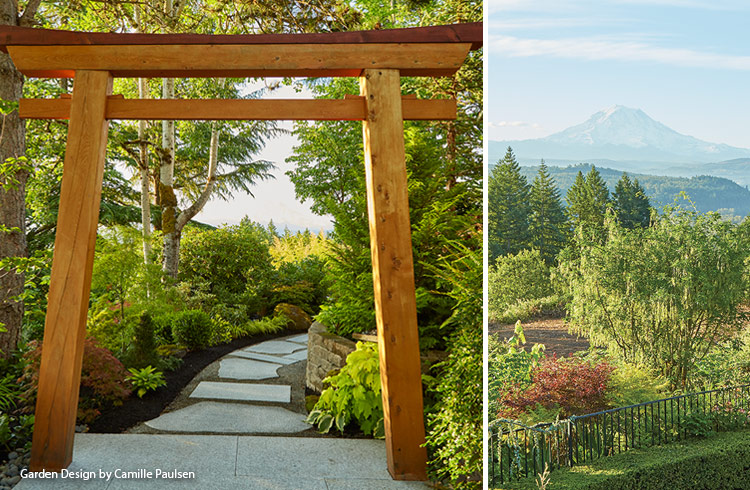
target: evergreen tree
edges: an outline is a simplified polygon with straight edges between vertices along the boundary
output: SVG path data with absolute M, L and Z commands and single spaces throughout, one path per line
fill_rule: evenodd
M 549 174 L 543 159 L 538 172 L 533 182 L 530 193 L 530 208 L 529 229 L 532 247 L 540 251 L 542 257 L 548 265 L 552 264 L 560 250 L 565 246 L 567 227 L 567 221 L 556 184 Z
M 510 146 L 503 159 L 493 170 L 488 183 L 488 219 L 489 233 L 488 237 L 490 258 L 490 263 L 494 263 L 495 259 L 502 255 L 513 254 L 530 247 L 529 236 L 529 221 L 530 209 L 529 200 L 530 188 L 526 179 L 520 172 L 520 168 Z
M 638 180 L 631 181 L 626 173 L 623 174 L 616 186 L 613 196 L 613 206 L 620 224 L 627 229 L 633 229 L 637 227 L 648 227 L 650 220 L 650 202 Z
M 609 193 L 606 183 L 593 165 L 586 177 L 579 171 L 574 184 L 569 190 L 566 196 L 568 207 L 567 212 L 574 229 L 583 224 L 584 226 L 594 230 L 598 234 L 604 235 L 604 219 L 609 201 Z

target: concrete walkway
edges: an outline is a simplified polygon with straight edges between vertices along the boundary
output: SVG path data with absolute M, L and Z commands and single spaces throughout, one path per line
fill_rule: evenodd
M 314 438 L 292 437 L 141 434 L 76 434 L 73 461 L 68 469 L 70 476 L 59 473 L 57 478 L 25 478 L 16 486 L 16 490 L 52 489 L 59 490 L 189 489 L 330 490 L 411 490 L 431 488 L 424 483 L 393 481 L 386 470 L 384 441 L 363 439 Z
M 14 488 L 18 490 L 51 489 L 72 490 L 81 488 L 99 490 L 144 489 L 184 489 L 335 490 L 403 490 L 431 488 L 424 483 L 393 481 L 387 471 L 384 440 L 289 436 L 304 431 L 311 432 L 304 415 L 288 409 L 290 385 L 265 383 L 279 377 L 276 371 L 283 366 L 305 361 L 307 356 L 307 334 L 264 342 L 233 352 L 219 360 L 218 379 L 200 381 L 190 393 L 187 406 L 163 414 L 145 424 L 154 434 L 135 433 L 121 434 L 76 434 L 73 461 L 66 472 L 58 473 L 56 478 L 25 478 Z
M 188 397 L 190 404 L 182 408 L 164 413 L 157 418 L 146 422 L 146 426 L 163 433 L 260 434 L 289 434 L 309 430 L 310 426 L 304 422 L 305 416 L 287 409 L 291 401 L 291 386 L 286 384 L 267 384 L 268 380 L 279 378 L 277 371 L 283 366 L 305 361 L 307 357 L 307 334 L 301 334 L 285 338 L 267 341 L 233 352 L 219 360 L 218 380 L 206 380 L 199 382 Z

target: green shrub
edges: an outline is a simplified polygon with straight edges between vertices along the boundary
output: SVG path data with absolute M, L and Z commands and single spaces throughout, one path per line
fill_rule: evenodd
M 488 361 L 488 412 L 492 418 L 501 410 L 500 399 L 513 387 L 525 388 L 532 383 L 531 372 L 544 357 L 545 346 L 541 344 L 535 344 L 531 350 L 527 351 L 525 346 L 526 342 L 522 324 L 518 321 L 515 327 L 514 334 L 506 343 L 501 342 L 494 336 L 489 336 Z
M 551 472 L 551 483 L 549 488 L 555 490 L 662 490 L 667 488 L 697 490 L 737 490 L 750 488 L 750 474 L 747 470 L 750 459 L 750 431 L 717 434 L 706 439 L 682 441 L 644 449 L 635 449 L 609 457 L 605 457 L 591 463 L 579 465 L 569 469 L 559 469 Z M 509 490 L 537 490 L 536 484 L 530 479 L 495 487 Z
M 205 348 L 209 345 L 213 335 L 213 324 L 210 317 L 204 312 L 199 310 L 189 310 L 174 314 L 172 329 L 173 338 L 179 343 L 184 345 L 192 350 Z
M 449 295 L 455 301 L 452 313 L 448 320 L 455 329 L 450 338 L 448 360 L 432 368 L 436 371 L 438 380 L 434 390 L 429 391 L 435 395 L 437 400 L 428 418 L 426 443 L 429 453 L 428 471 L 432 478 L 449 482 L 454 489 L 481 489 L 482 461 L 482 445 L 483 393 L 482 384 L 483 374 L 482 295 L 477 293 L 481 290 L 483 281 L 482 248 L 471 249 L 458 245 L 451 248 L 455 251 L 443 259 L 436 274 L 450 289 Z
M 148 391 L 152 391 L 162 386 L 167 385 L 162 372 L 156 370 L 150 365 L 141 369 L 131 368 L 128 371 L 132 374 L 126 378 L 133 386 L 137 391 L 138 398 L 142 398 Z
M 126 365 L 133 367 L 143 367 L 158 362 L 158 355 L 156 351 L 156 341 L 154 333 L 154 323 L 150 314 L 145 312 L 140 315 L 139 320 L 134 329 L 132 343 L 124 358 Z
M 179 279 L 188 285 L 191 292 L 199 292 L 210 296 L 215 301 L 230 304 L 246 304 L 255 313 L 261 313 L 271 307 L 268 302 L 274 271 L 269 252 L 272 236 L 264 227 L 244 218 L 239 225 L 226 226 L 213 230 L 191 230 L 183 235 L 180 248 L 180 270 Z
M 230 342 L 234 338 L 232 334 L 232 325 L 227 321 L 220 317 L 215 317 L 211 320 L 212 324 L 211 330 L 212 334 L 208 344 L 211 346 L 218 345 Z
M 504 309 L 494 311 L 491 317 L 493 321 L 500 323 L 513 323 L 517 321 L 527 321 L 542 317 L 560 317 L 564 315 L 567 302 L 569 298 L 563 295 L 553 294 L 553 295 L 536 299 L 520 300 L 510 305 L 506 305 Z
M 607 398 L 611 407 L 622 407 L 663 398 L 668 390 L 669 381 L 646 368 L 622 362 L 617 364 L 608 381 Z
M 524 250 L 514 255 L 502 256 L 498 258 L 495 265 L 490 268 L 488 275 L 488 304 L 489 318 L 494 319 L 500 317 L 508 307 L 514 305 L 520 301 L 540 299 L 552 295 L 554 291 L 550 279 L 550 272 L 538 250 Z
M 335 375 L 327 377 L 322 381 L 327 385 L 308 417 L 307 422 L 316 425 L 321 433 L 327 433 L 334 427 L 342 433 L 350 423 L 356 424 L 363 433 L 377 437 L 384 437 L 384 424 L 377 344 L 358 342 L 356 350 L 348 355 L 345 366 Z

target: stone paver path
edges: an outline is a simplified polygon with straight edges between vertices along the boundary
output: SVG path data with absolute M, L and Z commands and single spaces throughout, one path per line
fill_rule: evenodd
M 260 434 L 290 434 L 308 430 L 311 426 L 304 422 L 304 415 L 288 410 L 283 406 L 291 402 L 291 386 L 282 384 L 268 384 L 261 381 L 279 378 L 277 370 L 283 366 L 306 360 L 307 356 L 307 333 L 264 342 L 233 352 L 221 359 L 218 373 L 219 381 L 200 381 L 188 398 L 197 402 L 180 409 L 164 413 L 157 418 L 145 423 L 150 428 L 169 433 Z M 282 406 L 268 406 L 274 404 Z

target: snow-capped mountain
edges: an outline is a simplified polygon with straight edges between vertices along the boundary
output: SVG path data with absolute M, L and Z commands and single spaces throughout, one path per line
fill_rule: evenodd
M 599 159 L 683 163 L 713 162 L 750 157 L 750 149 L 737 148 L 724 144 L 710 143 L 677 132 L 650 117 L 641 110 L 617 105 L 592 115 L 587 121 L 544 138 L 529 140 L 490 142 L 490 161 L 494 163 L 493 157 L 504 154 L 505 147 L 511 146 L 518 157 L 525 159 L 573 160 L 588 161 Z

